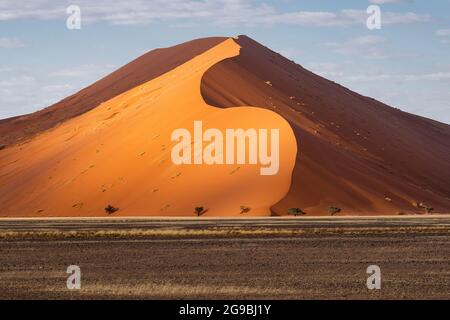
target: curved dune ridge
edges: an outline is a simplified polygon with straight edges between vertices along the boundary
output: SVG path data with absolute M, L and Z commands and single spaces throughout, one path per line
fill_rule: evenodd
M 297 152 L 297 145 L 293 131 L 288 122 L 272 111 L 261 108 L 242 106 L 238 108 L 221 109 L 207 105 L 200 94 L 201 79 L 206 71 L 215 64 L 227 58 L 239 55 L 240 47 L 233 39 L 227 39 L 205 52 L 146 83 L 137 86 L 78 116 L 72 118 L 57 126 L 42 132 L 24 143 L 12 145 L 0 151 L 0 216 L 106 216 L 104 208 L 109 204 L 119 209 L 114 215 L 194 216 L 194 207 L 204 207 L 206 216 L 241 215 L 241 206 L 251 209 L 245 215 L 271 215 L 270 208 L 288 193 Z M 193 132 L 193 122 L 202 119 L 204 130 L 211 128 L 225 129 L 230 128 L 275 128 L 280 130 L 280 169 L 276 176 L 260 176 L 260 166 L 244 164 L 226 165 L 173 165 L 171 158 L 171 149 L 176 143 L 171 141 L 171 134 L 175 129 L 186 128 Z
M 329 215 L 328 208 L 333 205 L 342 209 L 341 214 L 359 215 L 425 213 L 427 208 L 433 208 L 435 212 L 450 212 L 450 126 L 442 123 L 403 112 L 356 93 L 312 73 L 298 65 L 245 36 L 240 36 L 236 41 L 242 48 L 240 55 L 223 61 L 209 69 L 202 80 L 202 95 L 209 104 L 224 108 L 246 105 L 262 106 L 279 114 L 290 122 L 300 146 L 293 175 L 293 181 L 288 195 L 272 208 L 278 214 L 286 214 L 288 208 L 298 207 L 310 215 Z

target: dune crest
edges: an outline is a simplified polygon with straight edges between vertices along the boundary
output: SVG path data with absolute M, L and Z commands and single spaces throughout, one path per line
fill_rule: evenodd
M 260 108 L 244 106 L 237 108 L 221 109 L 207 105 L 200 92 L 201 79 L 206 71 L 215 64 L 225 59 L 239 55 L 240 46 L 232 39 L 228 39 L 181 65 L 148 82 L 137 86 L 101 104 L 97 107 L 44 132 L 25 143 L 8 147 L 0 152 L 0 216 L 105 216 L 105 207 L 109 205 L 119 209 L 114 215 L 146 215 L 163 216 L 180 215 L 189 216 L 194 215 L 194 208 L 201 206 L 208 210 L 204 215 L 240 215 L 242 206 L 251 209 L 245 215 L 271 215 L 270 207 L 284 197 L 289 190 L 297 149 L 295 136 L 288 122 L 274 112 Z M 262 176 L 259 172 L 259 166 L 245 164 L 221 165 L 174 165 L 171 160 L 171 150 L 175 142 L 171 141 L 171 134 L 175 129 L 191 127 L 195 120 L 202 120 L 206 128 L 216 128 L 223 131 L 228 128 L 276 128 L 280 130 L 280 169 L 278 174 L 273 176 Z
M 285 215 L 289 208 L 300 208 L 310 215 L 330 215 L 329 208 L 335 205 L 343 210 L 339 215 L 424 214 L 431 208 L 440 213 L 450 212 L 450 126 L 395 109 L 373 99 L 365 97 L 311 72 L 245 36 L 239 36 L 236 42 L 242 47 L 240 55 L 221 61 L 206 72 L 202 82 L 202 93 L 205 101 L 214 106 L 225 108 L 236 107 L 243 104 L 263 107 L 279 114 L 289 122 L 301 147 L 298 153 L 291 188 L 287 196 L 271 209 L 278 215 Z

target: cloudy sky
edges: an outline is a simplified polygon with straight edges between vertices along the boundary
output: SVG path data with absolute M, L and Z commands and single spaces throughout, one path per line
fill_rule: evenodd
M 0 0 L 0 119 L 34 111 L 50 105 L 90 84 L 151 49 L 168 46 L 196 38 L 219 35 L 230 36 L 245 34 L 317 73 L 365 95 L 370 96 L 403 110 L 435 119 L 450 124 L 450 0 L 280 0 L 276 1 L 228 0 L 98 0 L 94 1 L 86 0 Z M 81 30 L 70 30 L 66 27 L 67 7 L 74 4 L 81 8 Z M 366 25 L 368 15 L 366 11 L 369 5 L 378 5 L 381 10 L 381 30 L 369 30 Z

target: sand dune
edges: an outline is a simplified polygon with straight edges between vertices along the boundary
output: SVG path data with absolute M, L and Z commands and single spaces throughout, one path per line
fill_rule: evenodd
M 200 93 L 201 78 L 206 70 L 219 61 L 239 54 L 239 46 L 230 38 L 217 46 L 157 78 L 134 88 L 100 105 L 94 109 L 41 134 L 25 144 L 11 146 L 0 153 L 0 213 L 4 216 L 106 216 L 104 209 L 108 203 L 119 209 L 115 215 L 194 215 L 194 207 L 201 206 L 207 210 L 206 215 L 240 215 L 242 205 L 251 209 L 246 215 L 270 215 L 270 207 L 285 196 L 289 188 L 297 150 L 294 134 L 287 121 L 272 111 L 251 107 L 233 108 L 225 110 L 209 106 L 204 102 Z M 171 133 L 178 128 L 190 128 L 195 120 L 202 120 L 206 127 L 222 129 L 229 128 L 279 128 L 281 138 L 280 173 L 273 176 L 260 176 L 259 168 L 252 165 L 174 165 L 171 160 Z
M 105 216 L 104 207 L 109 204 L 120 209 L 113 215 L 194 216 L 194 207 L 201 206 L 208 210 L 204 216 L 241 216 L 241 205 L 250 208 L 244 215 L 284 215 L 290 207 L 298 207 L 310 215 L 329 215 L 328 206 L 337 206 L 343 210 L 341 214 L 373 214 L 424 213 L 423 206 L 432 207 L 438 212 L 450 212 L 450 126 L 403 112 L 357 94 L 310 72 L 246 37 L 242 36 L 236 39 L 218 38 L 201 39 L 174 47 L 150 52 L 89 87 L 51 107 L 30 115 L 0 121 L 0 145 L 8 145 L 0 151 L 0 216 Z M 170 154 L 173 143 L 169 138 L 175 128 L 191 128 L 194 120 L 202 120 L 206 128 L 280 128 L 281 143 L 280 172 L 274 176 L 260 176 L 259 166 L 245 165 L 196 166 L 172 164 Z
M 218 107 L 231 107 L 243 104 L 261 106 L 278 113 L 288 120 L 293 128 L 300 147 L 290 192 L 282 201 L 273 207 L 273 211 L 284 215 L 288 208 L 299 207 L 308 213 L 319 215 L 328 214 L 327 208 L 331 205 L 343 208 L 342 214 L 371 214 L 424 213 L 424 208 L 417 208 L 417 204 L 432 207 L 439 212 L 450 212 L 450 126 L 394 109 L 370 98 L 364 97 L 341 86 L 316 75 L 245 36 L 240 36 L 237 42 L 242 48 L 240 55 L 217 64 L 207 72 L 202 82 L 202 94 L 207 102 Z

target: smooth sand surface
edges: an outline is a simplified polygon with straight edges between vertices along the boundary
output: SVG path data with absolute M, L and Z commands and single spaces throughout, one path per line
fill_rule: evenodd
M 252 209 L 247 215 L 270 215 L 270 207 L 284 197 L 289 189 L 297 151 L 295 137 L 287 121 L 272 111 L 251 107 L 224 109 L 207 106 L 200 93 L 200 85 L 204 72 L 219 61 L 239 54 L 240 47 L 231 38 L 160 77 L 126 92 L 102 104 L 98 107 L 57 127 L 45 132 L 26 143 L 10 147 L 0 152 L 0 216 L 106 216 L 104 209 L 109 203 L 120 210 L 115 215 L 138 215 L 194 215 L 194 207 L 203 206 L 207 211 L 204 216 L 215 216 L 240 215 L 242 205 Z M 192 128 L 194 120 L 202 120 L 205 128 L 280 128 L 280 172 L 273 176 L 261 176 L 259 165 L 173 165 L 171 158 L 171 149 L 175 143 L 170 141 L 172 130 L 180 128 Z

